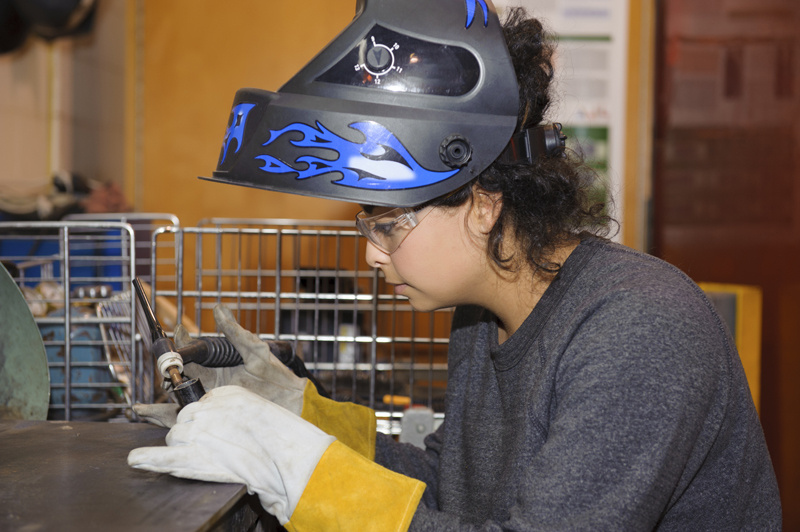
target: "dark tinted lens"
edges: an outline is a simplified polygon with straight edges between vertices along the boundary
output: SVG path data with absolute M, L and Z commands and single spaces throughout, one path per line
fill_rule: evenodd
M 480 76 L 480 67 L 474 55 L 464 48 L 438 44 L 407 36 L 380 26 L 376 25 L 340 62 L 317 78 L 317 81 L 402 92 L 454 96 L 463 95 L 476 86 Z

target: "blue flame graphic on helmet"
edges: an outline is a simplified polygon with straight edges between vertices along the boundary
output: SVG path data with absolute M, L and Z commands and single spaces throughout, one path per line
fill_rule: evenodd
M 242 103 L 233 108 L 231 112 L 231 125 L 227 128 L 224 140 L 224 148 L 220 164 L 225 160 L 229 146 L 234 139 L 238 141 L 234 153 L 238 152 L 242 145 L 245 126 L 247 115 L 256 104 Z
M 484 17 L 484 27 L 488 27 L 488 15 L 489 11 L 486 2 L 483 0 L 466 0 L 467 17 L 466 24 L 466 28 L 470 27 L 474 19 L 476 8 L 476 3 L 480 5 L 483 11 Z
M 303 170 L 293 167 L 270 155 L 256 156 L 265 163 L 260 169 L 273 174 L 296 173 L 299 180 L 339 171 L 343 177 L 334 183 L 355 188 L 381 190 L 396 190 L 420 187 L 440 182 L 454 175 L 458 170 L 439 172 L 425 169 L 416 161 L 396 137 L 384 127 L 374 122 L 356 122 L 348 126 L 364 134 L 366 140 L 361 143 L 352 142 L 331 132 L 317 121 L 316 128 L 302 123 L 293 123 L 280 130 L 271 130 L 269 140 L 262 145 L 267 146 L 287 132 L 298 132 L 304 135 L 302 139 L 289 141 L 298 148 L 321 148 L 330 150 L 338 155 L 335 161 L 312 156 L 300 156 L 294 162 L 303 166 Z

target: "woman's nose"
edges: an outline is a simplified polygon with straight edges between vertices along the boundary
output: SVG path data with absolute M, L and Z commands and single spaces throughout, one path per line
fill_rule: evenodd
M 371 268 L 379 268 L 389 260 L 389 255 L 378 248 L 371 242 L 367 241 L 365 255 L 366 261 Z

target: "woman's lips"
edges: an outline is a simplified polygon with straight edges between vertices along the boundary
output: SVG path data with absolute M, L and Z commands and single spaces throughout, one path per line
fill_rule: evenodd
M 407 286 L 406 284 L 402 283 L 394 285 L 394 291 L 396 295 L 402 295 L 405 290 Z

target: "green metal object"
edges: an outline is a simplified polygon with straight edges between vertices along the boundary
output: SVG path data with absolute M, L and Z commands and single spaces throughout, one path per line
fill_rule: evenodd
M 11 420 L 45 420 L 47 416 L 50 391 L 49 375 L 45 348 L 39 329 L 27 304 L 19 288 L 4 266 L 0 263 L 0 419 Z

